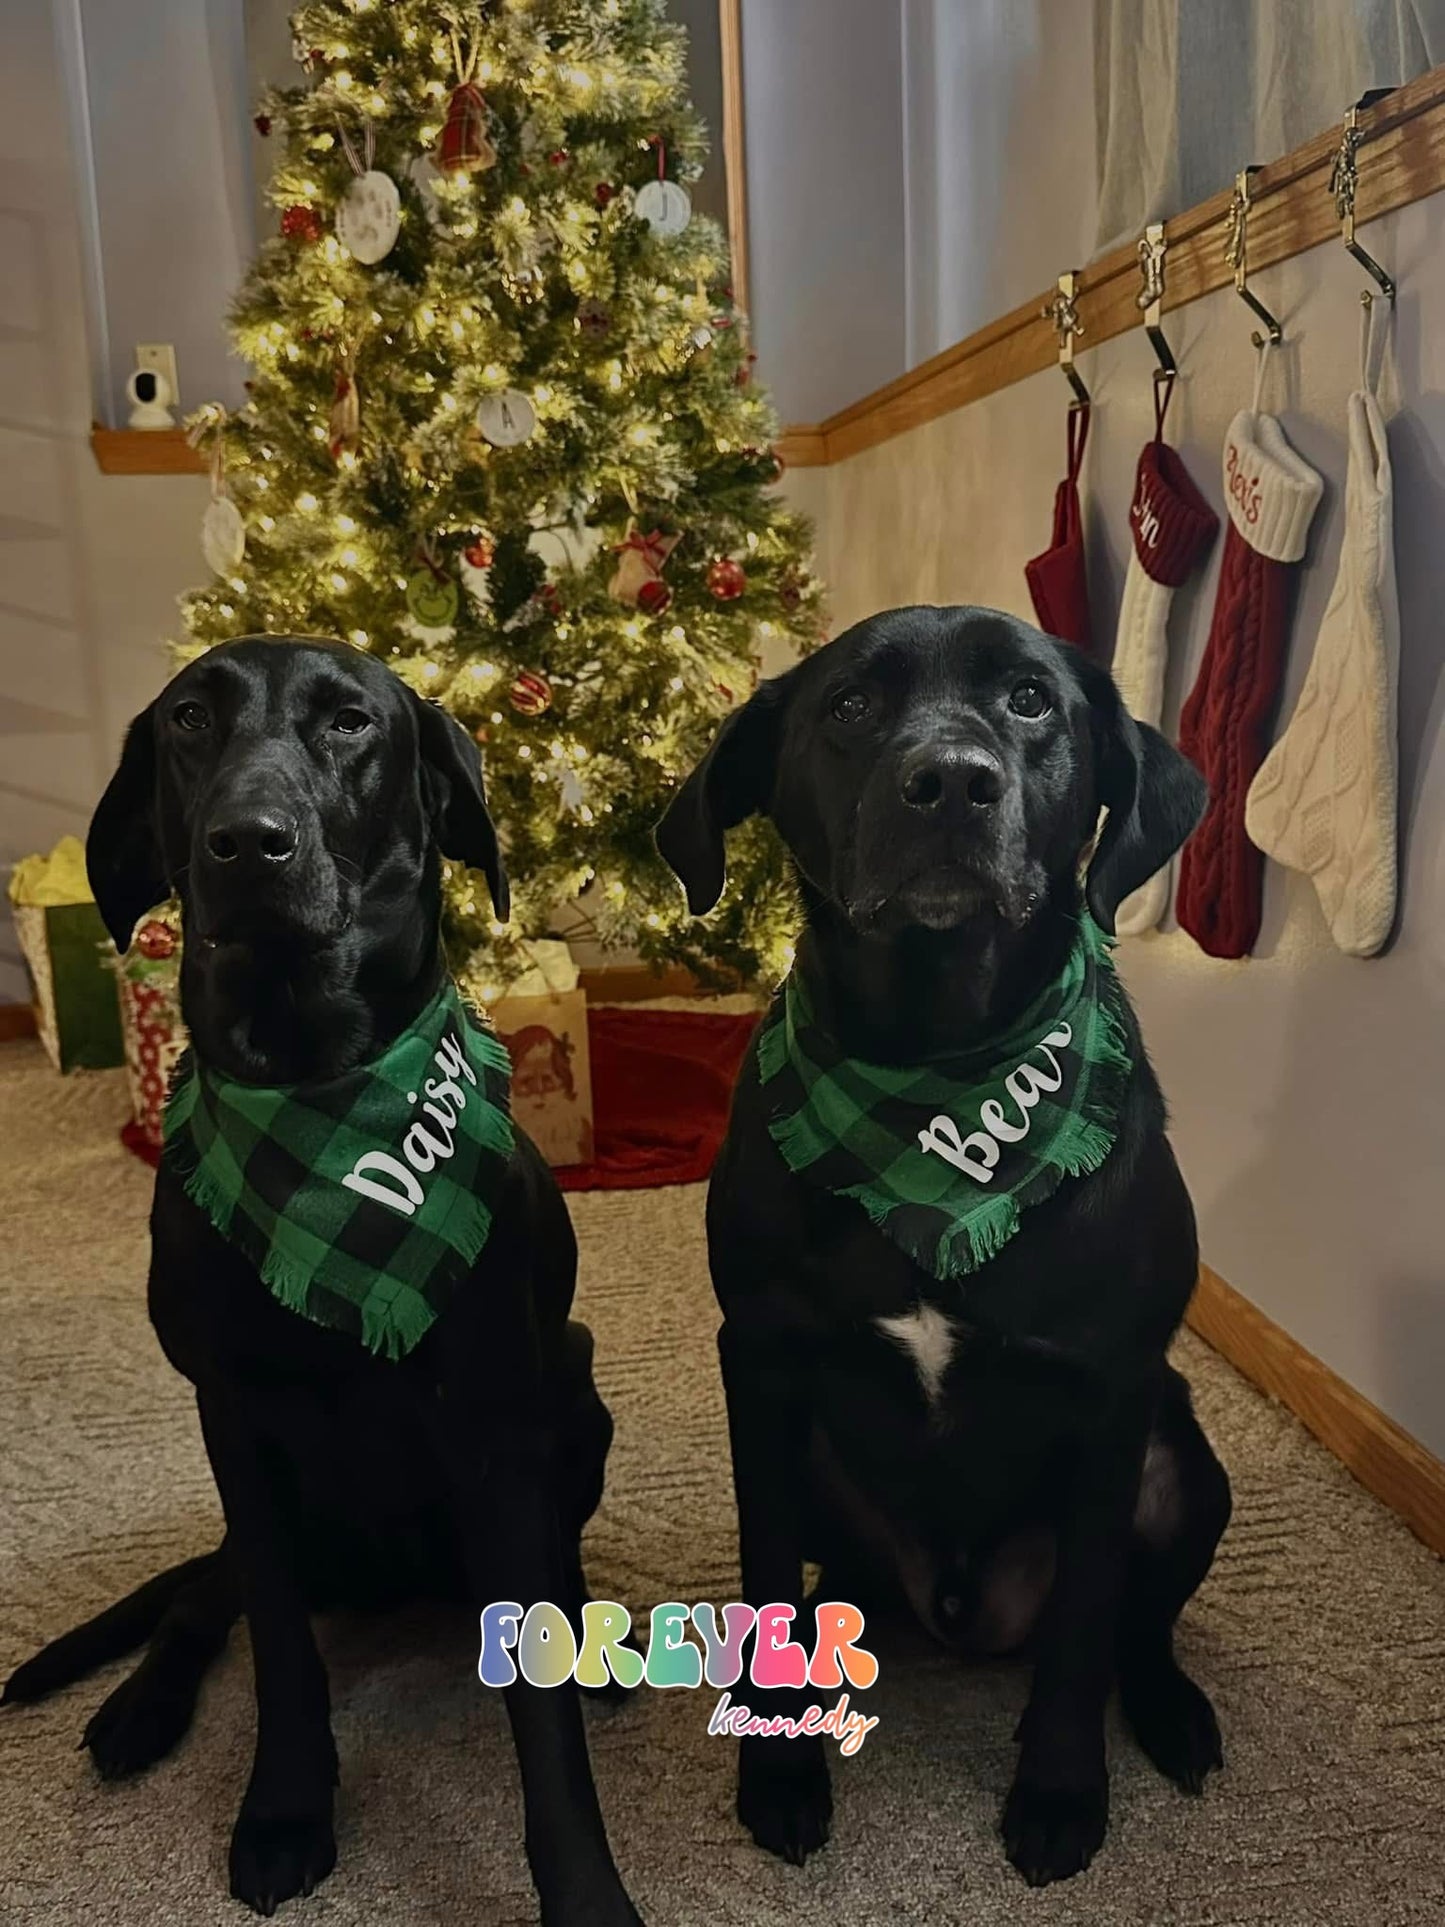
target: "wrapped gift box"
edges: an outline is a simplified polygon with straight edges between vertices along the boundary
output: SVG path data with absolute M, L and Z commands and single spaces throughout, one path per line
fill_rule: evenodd
M 114 987 L 108 963 L 115 955 L 86 880 L 83 846 L 77 837 L 67 836 L 47 855 L 29 856 L 13 868 L 9 890 L 18 937 L 32 983 L 38 1032 L 48 1055 L 58 1071 L 110 1068 L 123 1063 L 123 1047 Z

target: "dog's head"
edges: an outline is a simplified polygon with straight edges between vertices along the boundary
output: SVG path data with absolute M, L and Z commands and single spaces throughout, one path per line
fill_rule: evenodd
M 190 663 L 131 724 L 118 769 L 95 810 L 86 847 L 89 877 L 102 917 L 118 948 L 126 948 L 138 916 L 176 890 L 184 907 L 187 934 L 205 944 L 320 949 L 336 941 L 383 898 L 404 914 L 439 852 L 485 872 L 498 917 L 508 915 L 508 887 L 484 797 L 479 752 L 467 733 L 438 707 L 420 700 L 376 658 L 337 643 L 253 637 L 218 646 Z
M 986 919 L 1020 930 L 1047 898 L 1073 886 L 1081 858 L 1108 811 L 1087 875 L 1087 900 L 1098 923 L 1111 932 L 1119 903 L 1178 850 L 1201 816 L 1207 791 L 1198 771 L 1154 730 L 1129 718 L 1111 678 L 1078 651 L 1005 614 L 985 609 L 913 607 L 864 620 L 756 694 L 724 722 L 709 752 L 681 788 L 656 832 L 660 852 L 682 880 L 694 915 L 712 908 L 724 887 L 724 831 L 756 812 L 770 814 L 793 855 L 807 893 L 836 907 L 857 932 L 953 931 Z

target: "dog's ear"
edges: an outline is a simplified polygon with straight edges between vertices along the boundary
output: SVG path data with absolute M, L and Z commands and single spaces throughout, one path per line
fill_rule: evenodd
M 1192 763 L 1152 727 L 1135 721 L 1126 710 L 1111 676 L 1095 670 L 1086 681 L 1095 729 L 1097 801 L 1108 813 L 1086 879 L 1086 898 L 1096 924 L 1112 935 L 1118 907 L 1128 895 L 1155 874 L 1183 844 L 1200 821 L 1208 800 L 1208 784 Z
M 654 832 L 659 852 L 684 885 L 690 912 L 696 917 L 712 909 L 720 898 L 725 882 L 725 832 L 750 816 L 768 809 L 773 790 L 789 675 L 763 682 L 748 702 L 725 717 L 709 750 L 679 789 Z
M 485 801 L 480 750 L 466 730 L 438 704 L 416 697 L 423 798 L 431 816 L 436 842 L 443 855 L 485 873 L 497 920 L 506 923 L 510 914 L 510 892 L 494 824 Z
M 168 897 L 170 888 L 159 841 L 154 703 L 134 718 L 127 731 L 119 764 L 93 814 L 86 841 L 86 865 L 90 885 L 103 922 L 118 951 L 125 953 L 139 917 Z

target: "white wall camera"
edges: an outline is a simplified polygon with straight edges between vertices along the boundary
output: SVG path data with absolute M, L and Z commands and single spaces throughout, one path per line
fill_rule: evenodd
M 154 369 L 137 368 L 126 383 L 126 394 L 133 405 L 127 424 L 132 430 L 159 430 L 173 428 L 177 423 L 171 406 L 175 398 L 165 377 Z

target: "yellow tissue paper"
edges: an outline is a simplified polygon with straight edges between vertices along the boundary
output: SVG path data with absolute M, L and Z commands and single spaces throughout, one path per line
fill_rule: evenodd
M 12 868 L 8 891 L 11 903 L 43 907 L 71 905 L 93 902 L 93 896 L 86 874 L 84 845 L 74 834 L 61 837 L 48 855 L 34 854 L 21 859 Z

